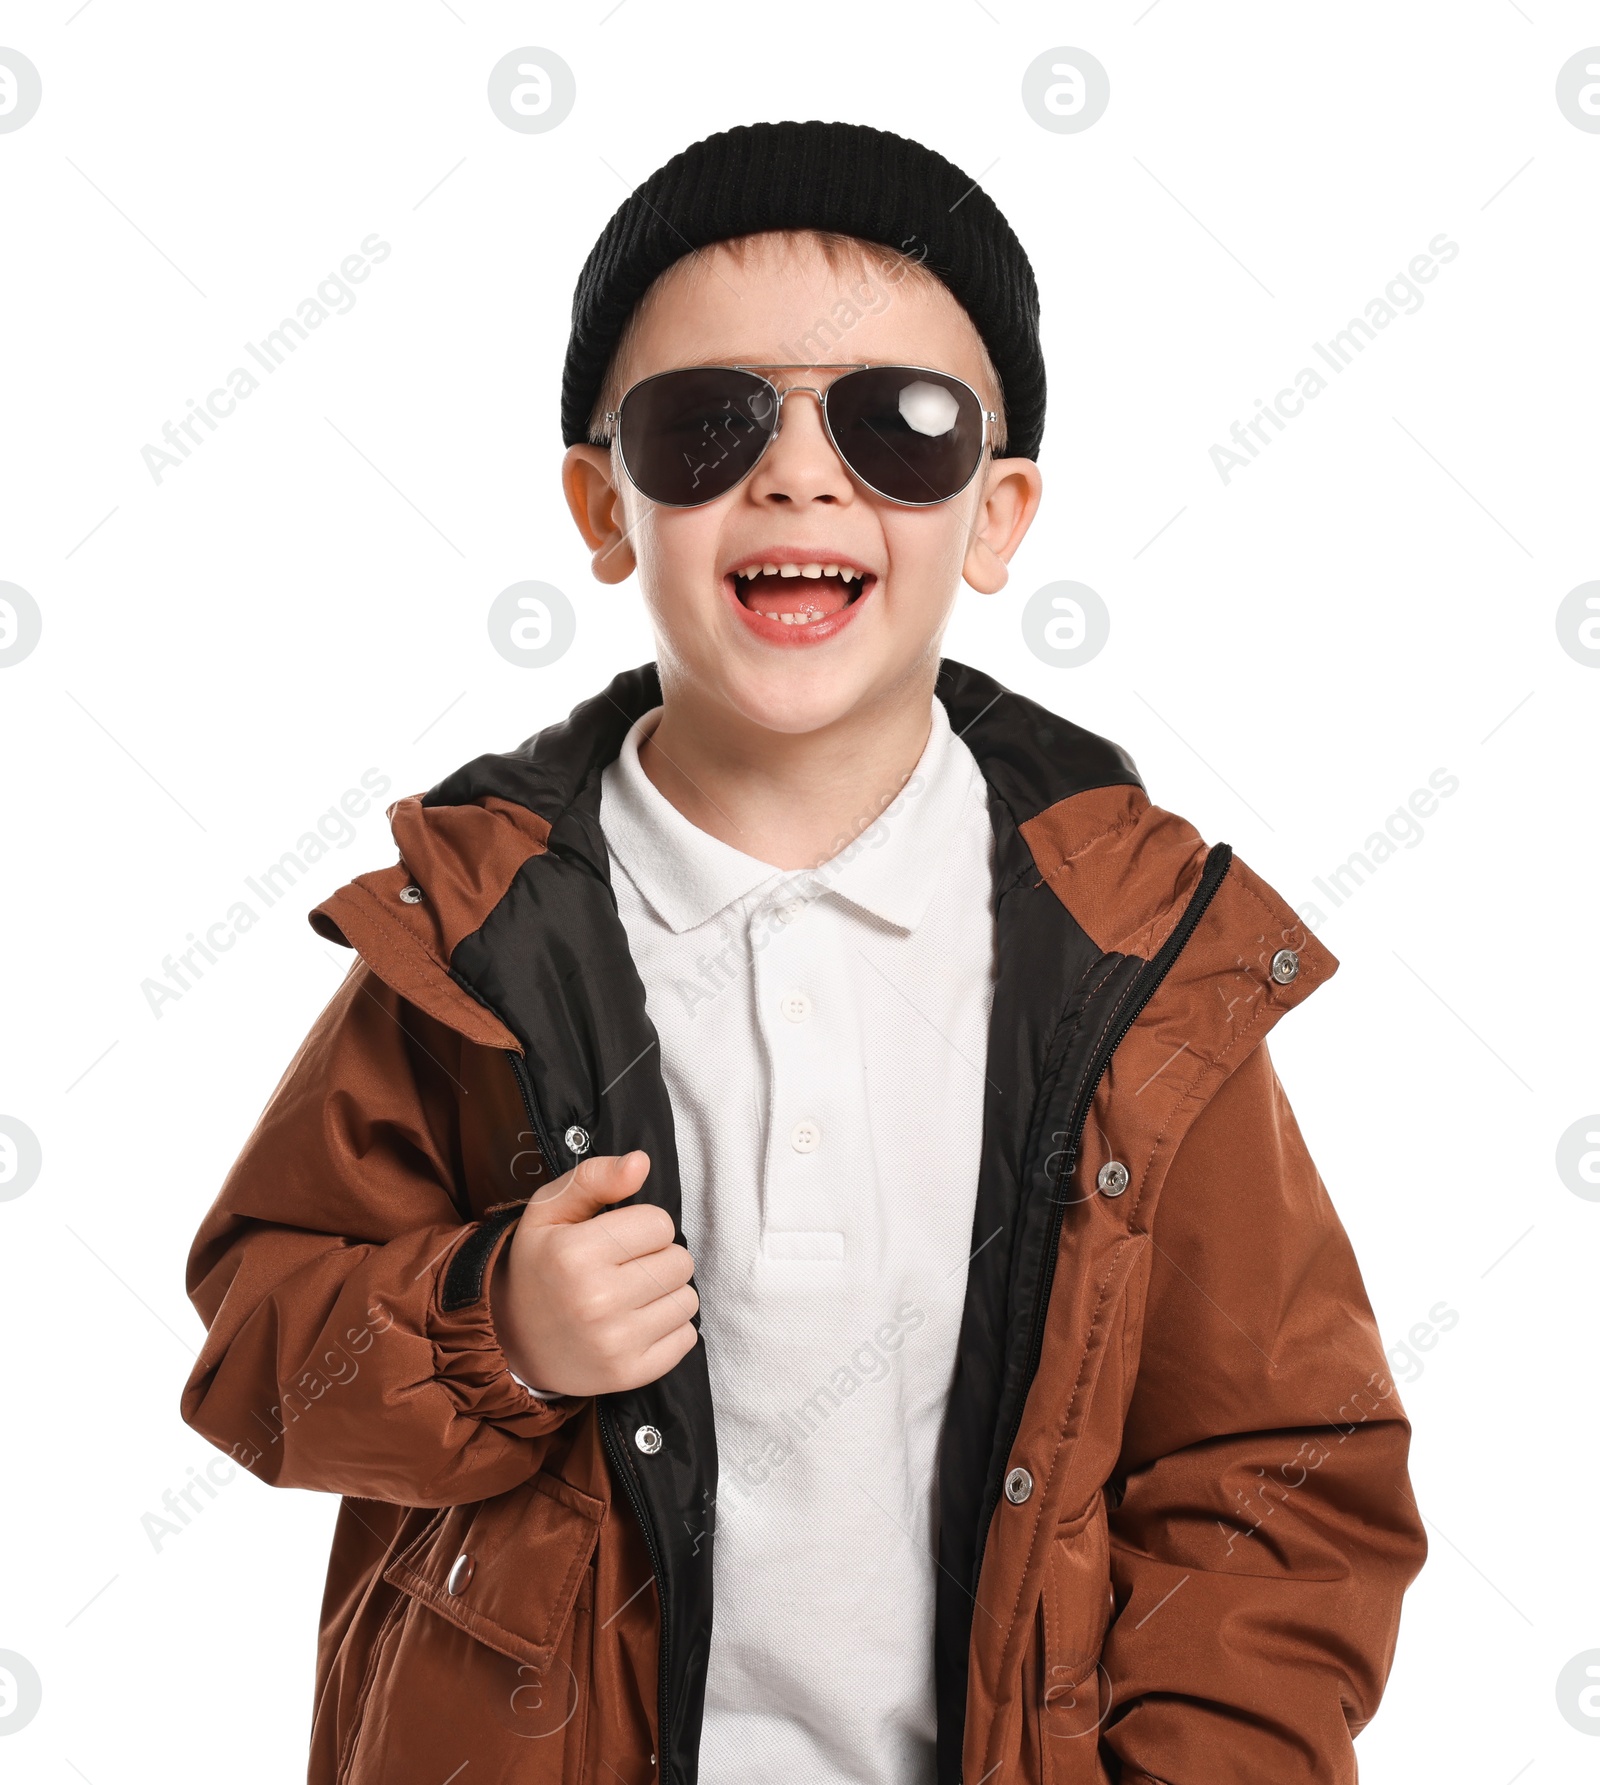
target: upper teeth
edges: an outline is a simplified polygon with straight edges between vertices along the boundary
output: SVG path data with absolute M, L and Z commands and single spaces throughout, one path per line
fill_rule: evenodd
M 864 573 L 852 567 L 835 563 L 787 563 L 781 564 L 767 563 L 748 566 L 735 573 L 742 578 L 752 578 L 760 574 L 775 575 L 780 574 L 785 577 L 802 576 L 813 579 L 825 576 L 835 576 L 847 581 L 860 579 Z

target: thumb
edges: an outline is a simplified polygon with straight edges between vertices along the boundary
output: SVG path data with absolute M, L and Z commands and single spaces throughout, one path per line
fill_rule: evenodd
M 591 1156 L 538 1192 L 527 1204 L 521 1224 L 552 1225 L 585 1221 L 601 1209 L 633 1195 L 642 1185 L 649 1171 L 649 1156 L 638 1148 L 624 1156 Z

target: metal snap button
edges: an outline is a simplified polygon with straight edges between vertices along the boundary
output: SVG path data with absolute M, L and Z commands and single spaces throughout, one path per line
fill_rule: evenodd
M 821 1141 L 820 1129 L 814 1121 L 803 1120 L 795 1124 L 791 1132 L 791 1144 L 794 1150 L 801 1153 L 809 1153 L 815 1151 Z
M 1005 1478 L 1004 1490 L 1007 1498 L 1012 1504 L 1021 1504 L 1029 1498 L 1033 1489 L 1033 1479 L 1030 1472 L 1026 1468 L 1018 1467 L 1011 1470 Z
M 398 896 L 401 901 L 408 904 L 416 904 L 422 902 L 425 896 L 421 888 L 414 884 L 409 884 L 401 889 Z
M 591 1145 L 589 1133 L 582 1126 L 574 1125 L 567 1128 L 563 1137 L 565 1143 L 569 1150 L 579 1156 L 586 1154 Z
M 662 1437 L 658 1429 L 651 1425 L 647 1424 L 639 1427 L 635 1434 L 635 1445 L 644 1454 L 653 1454 L 661 1448 Z
M 1277 984 L 1288 984 L 1295 979 L 1299 971 L 1300 961 L 1296 951 L 1287 948 L 1279 950 L 1273 957 L 1270 966 L 1271 977 Z
M 1096 1179 L 1097 1187 L 1102 1194 L 1113 1197 L 1121 1195 L 1127 1188 L 1130 1181 L 1130 1173 L 1123 1163 L 1114 1160 L 1108 1162 L 1100 1168 Z
M 463 1553 L 458 1556 L 451 1569 L 447 1579 L 447 1591 L 452 1596 L 459 1596 L 465 1591 L 471 1580 L 475 1571 L 475 1559 L 467 1553 Z

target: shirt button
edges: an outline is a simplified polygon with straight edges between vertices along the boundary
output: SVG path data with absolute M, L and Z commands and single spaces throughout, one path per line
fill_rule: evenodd
M 775 907 L 775 915 L 779 923 L 786 925 L 793 923 L 800 915 L 804 907 L 802 901 L 796 900 L 789 900 Z
M 792 1022 L 798 1023 L 804 1021 L 810 1013 L 811 1003 L 808 997 L 803 992 L 795 991 L 785 995 L 781 1002 L 781 1008 L 785 1017 Z
M 814 1121 L 802 1120 L 794 1125 L 791 1131 L 791 1143 L 795 1151 L 802 1153 L 812 1153 L 820 1144 L 820 1129 Z

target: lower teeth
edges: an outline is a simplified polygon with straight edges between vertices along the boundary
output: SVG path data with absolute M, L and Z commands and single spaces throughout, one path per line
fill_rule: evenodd
M 804 610 L 772 613 L 765 616 L 782 624 L 797 625 L 811 624 L 829 616 L 812 604 L 808 604 Z M 844 607 L 851 606 L 859 594 L 859 589 L 851 589 L 846 592 Z

